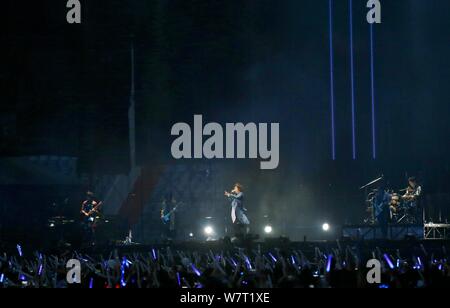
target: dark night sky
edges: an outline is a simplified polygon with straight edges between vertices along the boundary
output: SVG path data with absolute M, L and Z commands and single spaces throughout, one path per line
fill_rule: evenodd
M 258 189 L 279 191 L 285 203 L 302 198 L 285 192 L 298 190 L 299 185 L 308 185 L 321 209 L 330 209 L 336 196 L 343 204 L 357 194 L 353 189 L 383 172 L 400 184 L 407 174 L 418 174 L 433 192 L 448 192 L 450 138 L 448 91 L 450 80 L 450 3 L 445 0 L 408 0 L 382 1 L 382 24 L 375 26 L 375 63 L 378 160 L 371 160 L 369 27 L 365 19 L 365 1 L 354 0 L 354 33 L 357 118 L 357 161 L 351 161 L 351 135 L 348 1 L 335 1 L 334 18 L 336 96 L 337 162 L 330 161 L 330 139 L 328 13 L 328 1 L 322 0 L 276 0 L 107 1 L 83 1 L 83 25 L 67 25 L 65 21 L 65 1 L 43 1 L 28 3 L 7 0 L 2 6 L 8 14 L 2 21 L 0 70 L 1 116 L 2 125 L 9 128 L 10 133 L 1 135 L 1 154 L 5 156 L 31 154 L 65 154 L 79 156 L 81 160 L 80 170 L 113 173 L 128 171 L 128 132 L 127 115 L 130 87 L 130 45 L 134 42 L 136 51 L 138 159 L 140 163 L 162 163 L 170 156 L 170 126 L 179 121 L 192 122 L 193 113 L 202 113 L 207 121 L 279 122 L 281 129 L 281 163 L 278 171 L 260 172 L 252 161 L 238 167 L 228 162 L 227 169 L 255 182 L 268 183 L 273 186 Z

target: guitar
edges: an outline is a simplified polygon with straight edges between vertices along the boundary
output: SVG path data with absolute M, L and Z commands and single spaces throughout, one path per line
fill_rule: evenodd
M 166 214 L 164 214 L 164 210 L 162 208 L 161 213 L 161 219 L 164 225 L 165 224 L 166 224 L 170 222 L 170 219 L 174 212 L 176 212 L 177 208 L 177 206 L 175 207 L 170 211 Z
M 91 224 L 95 224 L 95 223 L 97 219 L 100 214 L 99 210 L 103 203 L 104 202 L 97 202 L 93 201 L 89 204 L 86 202 L 83 206 L 81 212 L 83 215 L 83 217 L 87 223 Z

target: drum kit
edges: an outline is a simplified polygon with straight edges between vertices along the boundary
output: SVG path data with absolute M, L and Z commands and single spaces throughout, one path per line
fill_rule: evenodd
M 417 202 L 415 202 L 413 191 L 409 188 L 403 189 L 397 192 L 391 189 L 384 188 L 380 187 L 372 189 L 368 192 L 367 188 L 383 180 L 383 176 L 361 187 L 360 189 L 366 189 L 366 202 L 365 200 L 367 216 L 364 220 L 364 223 L 371 224 L 379 223 L 382 218 L 384 213 L 388 210 L 390 223 L 399 224 L 412 224 L 417 223 Z

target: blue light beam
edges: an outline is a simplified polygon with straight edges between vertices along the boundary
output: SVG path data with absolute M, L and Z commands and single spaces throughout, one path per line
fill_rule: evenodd
M 332 159 L 336 161 L 336 141 L 335 120 L 335 105 L 334 82 L 334 68 L 333 45 L 333 13 L 332 15 L 333 7 L 333 0 L 329 0 L 329 33 L 330 55 L 330 90 L 331 124 L 331 149 Z
M 354 66 L 354 54 L 353 31 L 353 0 L 349 0 L 349 14 L 350 18 L 349 22 L 350 26 L 350 54 L 351 76 L 351 100 L 352 122 L 352 156 L 353 160 L 356 160 L 356 118 L 355 95 L 355 89 Z
M 374 160 L 377 158 L 376 135 L 376 128 L 375 101 L 375 88 L 374 67 L 374 27 L 372 23 L 370 26 L 370 44 L 371 52 L 370 56 L 371 60 L 371 90 L 372 116 L 372 156 Z

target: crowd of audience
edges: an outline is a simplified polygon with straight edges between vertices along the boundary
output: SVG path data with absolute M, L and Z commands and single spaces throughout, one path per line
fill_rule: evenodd
M 363 252 L 361 248 L 349 246 L 343 247 L 339 244 L 326 252 L 316 248 L 306 256 L 301 250 L 291 248 L 275 249 L 261 249 L 260 245 L 253 249 L 234 248 L 216 252 L 202 252 L 186 249 L 182 251 L 168 247 L 151 250 L 145 253 L 130 253 L 123 254 L 116 250 L 106 256 L 98 254 L 92 255 L 66 251 L 57 255 L 45 255 L 38 252 L 28 252 L 18 244 L 13 253 L 4 253 L 0 255 L 0 288 L 69 288 L 73 287 L 92 288 L 343 288 L 405 288 L 450 287 L 450 264 L 445 247 L 438 252 L 428 252 L 421 244 L 417 244 L 416 255 L 402 255 L 400 250 L 388 253 L 378 248 Z M 369 284 L 367 278 L 369 271 L 367 261 L 371 259 L 378 259 L 381 265 L 381 283 Z M 81 265 L 81 277 L 71 276 L 79 283 L 69 284 L 67 278 L 68 271 L 67 264 L 70 259 L 77 259 Z

